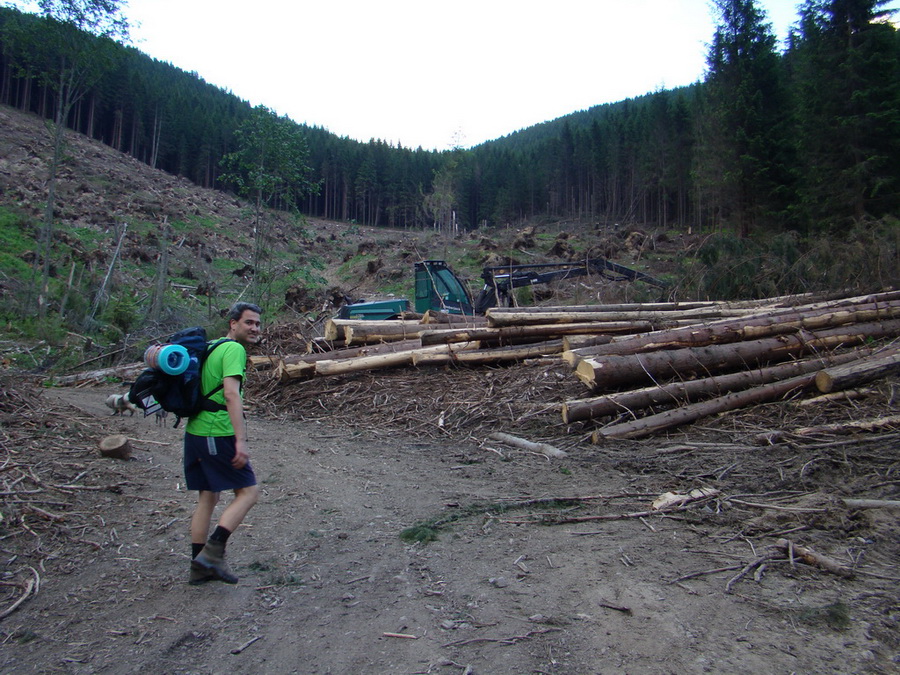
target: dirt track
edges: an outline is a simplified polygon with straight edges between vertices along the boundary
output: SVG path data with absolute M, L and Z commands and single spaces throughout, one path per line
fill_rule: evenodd
M 494 445 L 423 439 L 407 434 L 251 417 L 251 451 L 264 494 L 229 546 L 229 558 L 242 583 L 187 586 L 189 542 L 186 533 L 193 497 L 182 489 L 179 430 L 157 427 L 151 419 L 110 417 L 102 402 L 111 388 L 45 390 L 28 415 L 3 419 L 5 490 L 2 547 L 6 582 L 23 582 L 37 573 L 41 587 L 0 624 L 1 672 L 136 673 L 568 673 L 799 673 L 896 672 L 900 652 L 897 581 L 876 576 L 899 577 L 897 511 L 848 512 L 835 497 L 881 482 L 879 497 L 897 499 L 896 448 L 855 442 L 835 449 L 784 447 L 751 451 L 720 430 L 691 445 L 687 437 L 603 448 L 577 447 L 562 461 Z M 733 498 L 782 505 L 773 511 L 715 499 L 672 515 L 552 525 L 515 524 L 541 516 L 621 514 L 646 510 L 656 494 L 702 486 L 714 487 Z M 726 583 L 785 531 L 783 535 L 866 572 L 848 580 L 805 565 L 771 561 L 756 580 L 753 569 L 726 594 Z M 124 462 L 98 458 L 95 442 L 111 432 L 136 438 L 134 459 Z M 402 529 L 443 517 L 452 520 L 432 543 L 404 543 Z M 521 508 L 511 506 L 524 499 L 599 496 L 615 498 Z M 4 587 L 3 610 L 23 593 L 23 585 Z M 718 568 L 733 569 L 670 583 L 684 575 Z M 9 485 L 27 463 L 34 476 Z M 115 487 L 98 490 L 57 489 L 73 485 Z M 22 505 L 29 500 L 58 521 Z

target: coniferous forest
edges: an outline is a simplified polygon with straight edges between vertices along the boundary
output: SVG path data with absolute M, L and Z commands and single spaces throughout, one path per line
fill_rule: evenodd
M 900 205 L 900 35 L 883 10 L 884 0 L 804 0 L 785 48 L 781 49 L 764 14 L 753 0 L 714 0 L 719 19 L 709 47 L 707 74 L 697 84 L 579 111 L 474 147 L 440 152 L 394 146 L 375 139 L 363 143 L 284 119 L 305 139 L 308 186 L 295 205 L 303 214 L 376 226 L 472 228 L 521 222 L 536 217 L 594 219 L 598 222 L 628 222 L 677 229 L 731 232 L 743 237 L 760 233 L 794 231 L 806 236 L 896 214 Z M 236 134 L 254 114 L 250 104 L 204 80 L 108 38 L 84 32 L 78 35 L 85 48 L 107 54 L 103 69 L 67 111 L 66 125 L 166 172 L 182 176 L 202 186 L 239 191 L 222 160 L 237 150 Z M 0 103 L 52 118 L 63 103 L 52 79 L 53 53 L 37 58 L 31 41 L 21 39 L 23 26 L 39 33 L 48 20 L 4 7 L 0 13 Z

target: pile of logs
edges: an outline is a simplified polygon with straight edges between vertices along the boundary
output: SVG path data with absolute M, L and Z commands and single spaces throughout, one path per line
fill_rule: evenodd
M 822 394 L 847 389 L 900 370 L 900 347 L 875 348 L 875 343 L 900 336 L 900 293 L 892 292 L 782 308 L 770 305 L 737 320 L 727 319 L 622 338 L 614 338 L 607 344 L 572 349 L 563 355 L 578 377 L 599 396 L 566 402 L 562 408 L 564 422 L 626 416 L 631 418 L 604 426 L 593 433 L 594 443 L 606 438 L 638 438 L 707 416 L 753 404 L 778 400 L 801 390 L 818 388 Z M 669 409 L 642 417 L 639 412 L 663 405 Z
M 814 302 L 806 296 L 741 302 L 656 303 L 491 309 L 485 317 L 463 317 L 434 313 L 392 321 L 329 320 L 324 338 L 310 343 L 309 353 L 281 358 L 253 357 L 256 367 L 274 366 L 280 382 L 400 366 L 500 364 L 542 358 L 563 359 L 593 395 L 561 404 L 564 423 L 614 421 L 596 429 L 592 439 L 640 437 L 712 414 L 751 404 L 779 399 L 805 388 L 833 393 L 900 369 L 900 348 L 875 348 L 876 344 L 900 336 L 900 291 Z M 641 417 L 642 411 L 667 407 L 665 411 Z

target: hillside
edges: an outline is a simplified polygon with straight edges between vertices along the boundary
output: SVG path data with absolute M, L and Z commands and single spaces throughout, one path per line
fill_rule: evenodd
M 56 276 L 61 283 L 72 264 L 98 279 L 109 265 L 116 241 L 116 226 L 129 225 L 114 278 L 114 292 L 128 294 L 144 305 L 149 301 L 142 291 L 151 287 L 159 254 L 158 240 L 165 225 L 173 228 L 168 240 L 170 281 L 179 294 L 170 295 L 171 303 L 184 303 L 174 320 L 205 313 L 209 304 L 221 310 L 244 291 L 253 275 L 246 266 L 252 261 L 253 235 L 249 205 L 220 191 L 202 188 L 145 164 L 82 135 L 68 131 L 66 154 L 57 187 Z M 594 222 L 543 222 L 530 227 L 486 229 L 453 237 L 433 230 L 417 231 L 367 227 L 315 218 L 298 220 L 285 213 L 272 212 L 268 214 L 269 266 L 268 306 L 288 318 L 314 311 L 334 310 L 342 298 L 362 299 L 390 295 L 412 295 L 412 265 L 417 259 L 446 258 L 459 274 L 477 281 L 480 268 L 486 264 L 558 262 L 590 255 L 603 255 L 654 274 L 670 272 L 672 253 L 685 244 L 616 228 L 598 231 Z M 35 238 L 46 194 L 46 163 L 51 153 L 50 138 L 40 118 L 4 106 L 0 111 L 0 200 L 28 221 Z M 578 284 L 538 290 L 538 296 L 563 302 L 568 294 L 584 303 L 647 291 L 598 280 L 581 280 Z M 4 293 L 19 293 L 26 279 L 6 279 Z M 652 249 L 669 246 L 666 256 L 657 255 Z M 29 262 L 34 254 L 26 250 L 20 257 Z

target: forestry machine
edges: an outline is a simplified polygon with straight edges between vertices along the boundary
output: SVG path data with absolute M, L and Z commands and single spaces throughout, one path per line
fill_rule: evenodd
M 594 274 L 613 280 L 641 281 L 663 289 L 668 285 L 659 279 L 602 258 L 596 258 L 577 262 L 485 267 L 482 272 L 483 287 L 474 302 L 465 284 L 443 260 L 428 260 L 415 263 L 415 312 L 422 313 L 430 310 L 462 315 L 482 315 L 492 307 L 512 305 L 512 291 L 516 288 Z M 411 309 L 408 300 L 384 300 L 343 305 L 337 318 L 350 319 L 394 319 Z

